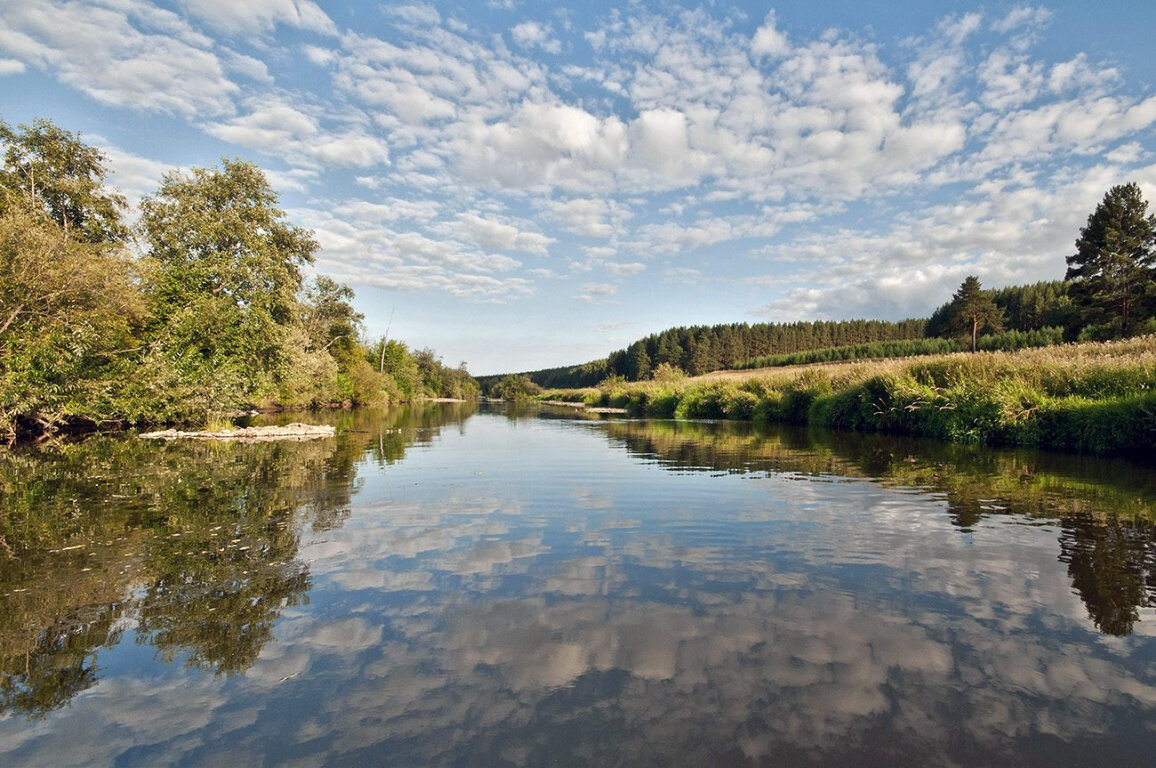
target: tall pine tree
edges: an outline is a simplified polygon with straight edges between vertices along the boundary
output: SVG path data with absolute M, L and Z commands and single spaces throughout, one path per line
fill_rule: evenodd
M 1073 302 L 1078 308 L 1083 326 L 1100 326 L 1107 335 L 1124 336 L 1134 332 L 1147 316 L 1153 297 L 1156 274 L 1156 217 L 1147 213 L 1147 205 L 1136 182 L 1112 187 L 1091 215 L 1076 242 L 1077 253 L 1067 258 L 1068 268 L 1064 279 L 1072 283 L 1069 292 Z

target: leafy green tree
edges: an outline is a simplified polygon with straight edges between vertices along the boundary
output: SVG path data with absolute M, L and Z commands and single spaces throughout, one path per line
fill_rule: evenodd
M 971 351 L 976 351 L 979 331 L 986 328 L 996 331 L 1002 330 L 1002 320 L 1003 314 L 990 297 L 982 291 L 978 279 L 974 276 L 968 276 L 954 295 L 950 307 L 950 326 L 953 331 L 971 337 Z
M 119 217 L 123 200 L 101 187 L 105 174 L 102 155 L 46 121 L 17 132 L 0 123 L 6 148 L 0 174 L 0 435 L 11 441 L 24 432 L 47 433 L 71 421 L 98 422 L 119 417 L 117 380 L 125 376 L 133 361 L 127 356 L 139 346 L 135 334 L 144 312 L 135 271 L 120 241 L 126 231 Z
M 1130 335 L 1143 322 L 1156 295 L 1156 217 L 1147 213 L 1148 205 L 1136 183 L 1113 186 L 1089 217 L 1076 242 L 1077 253 L 1066 258 L 1068 268 L 1064 279 L 1071 282 L 1069 294 L 1078 308 L 1084 325 L 1102 326 L 1114 336 Z
M 364 316 L 353 308 L 351 303 L 354 297 L 353 290 L 324 275 L 318 275 L 311 284 L 306 286 L 301 301 L 301 321 L 309 338 L 311 347 L 318 350 L 327 350 L 343 370 L 347 370 L 356 353 Z
M 194 168 L 189 174 L 167 173 L 157 193 L 141 203 L 141 230 L 151 267 L 149 293 L 158 347 L 180 372 L 213 382 L 213 388 L 223 394 L 231 390 L 249 398 L 271 396 L 291 357 L 286 352 L 288 331 L 297 321 L 302 267 L 311 262 L 318 245 L 311 232 L 289 224 L 263 172 L 253 163 L 225 159 L 219 169 Z
M 0 120 L 0 139 L 5 146 L 3 167 L 0 171 L 0 211 L 6 211 L 20 199 L 43 211 L 73 238 L 88 243 L 122 242 L 128 238 L 129 230 L 122 220 L 126 205 L 123 196 L 105 187 L 105 157 L 100 151 L 81 142 L 79 135 L 63 130 L 48 120 L 36 119 L 31 126 L 22 125 L 15 131 Z
M 543 390 L 525 374 L 511 374 L 492 384 L 489 391 L 489 397 L 513 402 L 535 398 Z
M 390 377 L 396 385 L 398 393 L 402 399 L 412 399 L 422 396 L 422 375 L 414 358 L 410 353 L 406 344 L 396 340 L 387 340 L 383 337 L 368 350 L 368 361 L 381 373 Z
M 651 378 L 656 382 L 663 383 L 671 383 L 683 380 L 687 377 L 682 370 L 666 362 L 662 362 L 652 372 Z

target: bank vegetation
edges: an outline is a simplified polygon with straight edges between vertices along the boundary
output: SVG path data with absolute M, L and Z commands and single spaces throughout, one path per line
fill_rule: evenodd
M 663 379 L 640 382 L 609 380 L 594 388 L 542 391 L 540 399 L 580 401 L 592 406 L 621 407 L 638 416 L 687 419 L 739 419 L 815 425 L 838 429 L 932 437 L 955 442 L 1033 446 L 1103 454 L 1128 453 L 1150 454 L 1156 439 L 1156 336 L 1149 335 L 1116 341 L 1078 343 L 1012 352 L 959 353 L 898 359 L 827 363 L 744 371 L 718 372 L 699 377 L 682 377 L 668 371 Z
M 107 185 L 104 154 L 45 119 L 14 129 L 0 122 L 3 162 L 0 166 L 0 443 L 58 432 L 160 424 L 202 424 L 240 409 L 385 403 L 428 397 L 475 398 L 479 388 L 464 366 L 447 367 L 431 349 L 412 350 L 396 339 L 364 340 L 363 316 L 352 307 L 353 290 L 324 275 L 307 276 L 319 246 L 312 232 L 290 224 L 260 167 L 228 157 L 217 166 L 165 173 L 156 192 L 140 202 L 138 221 L 129 226 L 126 200 Z

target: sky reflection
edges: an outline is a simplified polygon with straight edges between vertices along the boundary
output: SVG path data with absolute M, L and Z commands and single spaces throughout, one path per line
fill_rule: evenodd
M 661 438 L 650 426 L 504 419 L 482 414 L 386 466 L 360 459 L 355 470 L 361 482 L 343 524 L 323 530 L 302 527 L 296 560 L 309 568 L 309 599 L 284 605 L 259 656 L 240 676 L 213 676 L 174 664 L 143 663 L 128 640 L 102 651 L 102 681 L 41 722 L 0 721 L 0 753 L 29 764 L 207 765 L 226 757 L 231 764 L 616 765 L 841 764 L 885 759 L 896 765 L 1047 764 L 1062 758 L 1138 766 L 1156 742 L 1155 622 L 1143 587 L 1131 632 L 1112 636 L 1098 629 L 1062 555 L 1061 541 L 1076 535 L 1058 519 L 987 503 L 995 512 L 961 527 L 952 512 L 957 490 L 898 484 L 886 478 L 804 472 L 818 448 L 793 454 L 795 466 L 739 473 L 720 471 L 738 452 L 710 431 L 688 437 L 722 457 L 711 472 L 658 462 L 614 430 Z M 782 441 L 764 435 L 757 449 L 786 462 Z M 64 734 L 92 734 L 81 751 L 65 745 Z

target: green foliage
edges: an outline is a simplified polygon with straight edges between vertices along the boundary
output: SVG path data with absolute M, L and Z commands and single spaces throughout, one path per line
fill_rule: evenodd
M 306 333 L 310 349 L 328 352 L 343 370 L 347 370 L 357 355 L 358 341 L 364 316 L 354 310 L 351 303 L 355 293 L 349 288 L 324 275 L 318 275 L 312 283 L 305 286 L 300 301 L 300 321 Z
M 924 335 L 925 320 L 907 320 L 896 323 L 876 320 L 802 322 L 787 324 L 737 324 L 670 329 L 635 342 L 625 349 L 611 354 L 606 363 L 607 371 L 633 381 L 648 378 L 654 370 L 665 364 L 695 376 L 726 368 L 748 367 L 752 359 L 828 348 L 867 344 L 875 342 L 918 339 Z
M 961 443 L 1030 445 L 1099 453 L 1148 451 L 1156 436 L 1156 336 L 1132 341 L 1026 350 L 1015 353 L 999 352 L 792 369 L 754 374 L 743 380 L 733 373 L 720 380 L 666 384 L 613 382 L 602 389 L 599 405 L 619 405 L 641 415 L 687 419 L 747 419 L 808 424 L 839 429 L 923 436 Z
M 296 323 L 298 310 L 297 296 L 302 286 L 301 268 L 312 261 L 317 244 L 310 233 L 288 223 L 263 172 L 254 165 L 237 160 L 224 160 L 220 169 L 194 168 L 189 174 L 167 173 L 156 195 L 141 203 L 141 229 L 151 267 L 146 291 L 154 318 L 151 328 L 160 342 L 157 353 L 166 356 L 171 364 L 192 365 L 212 380 L 231 373 L 231 383 L 253 402 L 276 397 L 280 374 L 290 369 L 288 329 Z
M 542 389 L 526 374 L 510 374 L 499 381 L 492 383 L 487 391 L 487 395 L 491 398 L 515 402 L 533 399 L 537 397 L 542 393 Z
M 22 430 L 37 431 L 54 428 L 81 413 L 91 412 L 100 419 L 115 418 L 115 394 L 107 381 L 130 374 L 136 324 L 144 314 L 131 265 L 118 246 L 78 240 L 44 213 L 26 205 L 9 205 L 0 216 L 0 433 L 12 440 Z
M 584 364 L 534 371 L 525 373 L 536 383 L 544 388 L 573 388 L 594 387 L 608 376 L 607 362 L 604 358 Z M 483 390 L 487 390 L 492 384 L 501 380 L 508 374 L 500 374 L 476 378 Z
M 1003 313 L 1003 323 L 1006 329 L 1026 332 L 1052 327 L 1065 327 L 1073 322 L 1073 310 L 1068 293 L 1068 283 L 1061 281 L 1042 281 L 1034 284 L 1008 287 L 987 291 L 993 302 Z
M 253 164 L 227 159 L 219 167 L 166 174 L 157 193 L 141 204 L 140 237 L 147 251 L 143 259 L 130 260 L 121 242 L 129 232 L 120 220 L 123 198 L 104 188 L 104 156 L 45 120 L 15 131 L 0 123 L 5 152 L 0 175 L 0 441 L 72 427 L 169 422 L 201 422 L 240 407 L 255 405 L 307 406 L 394 401 L 425 396 L 476 397 L 479 387 L 463 366 L 450 370 L 429 349 L 412 356 L 404 345 L 382 343 L 372 353 L 358 342 L 363 317 L 352 308 L 353 291 L 322 275 L 303 287 L 302 273 L 318 246 L 311 232 L 289 224 L 263 172 Z
M 872 320 L 826 321 L 789 323 L 737 324 L 672 328 L 634 342 L 625 349 L 614 352 L 606 359 L 579 365 L 527 373 L 538 385 L 549 388 L 574 388 L 594 386 L 611 376 L 633 381 L 663 376 L 676 370 L 694 376 L 726 368 L 753 367 L 749 361 L 813 350 L 923 338 L 925 320 L 910 319 L 899 322 Z M 494 376 L 478 379 L 485 386 L 503 377 Z
M 949 313 L 948 328 L 954 333 L 970 340 L 971 352 L 977 351 L 977 343 L 979 332 L 986 329 L 990 332 L 997 332 L 1002 330 L 1003 313 L 989 296 L 982 291 L 978 279 L 974 276 L 968 276 L 954 295 L 949 305 Z
M 671 383 L 680 381 L 686 378 L 685 373 L 677 367 L 672 365 L 668 362 L 661 362 L 651 373 L 651 379 L 657 382 L 664 383 Z
M 5 145 L 3 166 L 0 170 L 0 212 L 27 206 L 43 212 L 73 239 L 92 244 L 123 242 L 130 232 L 122 220 L 126 204 L 122 196 L 103 187 L 106 174 L 104 154 L 81 142 L 79 136 L 64 130 L 44 119 L 36 119 L 31 126 L 22 125 L 15 131 L 0 120 L 0 139 Z
M 394 340 L 386 340 L 382 338 L 367 350 L 367 361 L 381 373 L 391 378 L 400 395 L 400 399 L 412 400 L 423 396 L 421 372 L 416 361 L 404 343 Z
M 1032 332 L 1049 327 L 1067 327 L 1075 323 L 1074 310 L 1068 294 L 1069 284 L 1063 281 L 1046 281 L 1028 285 L 1014 286 L 982 291 L 1003 314 L 1003 326 L 1010 331 Z M 952 302 L 948 302 L 936 309 L 927 322 L 926 333 L 928 337 L 952 337 Z M 984 349 L 982 340 L 977 347 Z
M 980 337 L 978 341 L 978 350 L 983 351 L 1008 351 L 1057 345 L 1064 342 L 1065 330 L 1061 327 L 1044 327 L 1039 329 L 1026 331 L 1012 330 Z
M 1112 187 L 1081 229 L 1076 243 L 1077 253 L 1067 258 L 1068 269 L 1064 279 L 1070 282 L 1070 296 L 1078 308 L 1081 325 L 1102 326 L 1117 337 L 1133 334 L 1152 313 L 1156 295 L 1156 217 L 1147 213 L 1148 206 L 1137 183 L 1129 183 Z

